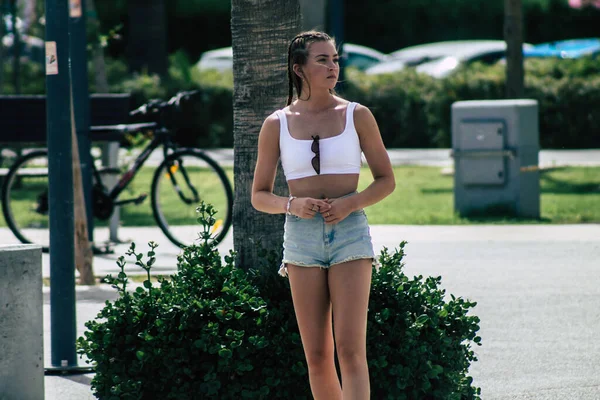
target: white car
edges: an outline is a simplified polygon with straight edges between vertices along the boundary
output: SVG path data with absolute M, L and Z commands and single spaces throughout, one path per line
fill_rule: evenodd
M 360 70 L 364 70 L 374 65 L 388 60 L 389 56 L 371 48 L 354 44 L 348 43 L 343 45 L 343 57 L 345 57 L 345 66 L 355 67 Z M 214 50 L 204 52 L 196 66 L 200 70 L 207 70 L 212 69 L 222 72 L 232 70 L 233 60 L 233 54 L 231 46 Z
M 343 45 L 343 55 L 346 67 L 354 67 L 362 71 L 380 63 L 388 61 L 391 57 L 389 55 L 382 53 L 374 49 L 356 44 L 347 43 Z
M 408 47 L 397 51 L 390 54 L 391 60 L 369 68 L 365 72 L 369 74 L 393 73 L 411 66 L 415 67 L 417 72 L 422 72 L 437 78 L 441 78 L 449 75 L 461 65 L 472 63 L 478 61 L 488 64 L 493 64 L 505 56 L 506 48 L 506 42 L 501 40 L 469 40 L 465 41 L 446 41 Z M 526 43 L 523 46 L 524 50 L 533 46 Z
M 197 68 L 202 71 L 205 70 L 216 70 L 220 72 L 228 71 L 232 70 L 233 54 L 232 47 L 227 47 L 225 48 L 217 49 L 204 52 L 196 65 Z

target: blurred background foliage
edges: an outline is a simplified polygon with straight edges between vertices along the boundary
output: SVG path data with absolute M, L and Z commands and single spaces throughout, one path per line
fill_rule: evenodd
M 230 0 L 173 0 L 166 2 L 169 64 L 168 73 L 161 76 L 144 71 L 130 72 L 126 54 L 128 31 L 128 2 L 124 0 L 97 1 L 96 5 L 99 22 L 99 39 L 95 30 L 90 29 L 90 42 L 104 44 L 105 67 L 109 91 L 132 93 L 132 108 L 152 98 L 165 98 L 181 90 L 197 89 L 200 93 L 187 108 L 188 113 L 182 117 L 187 130 L 180 136 L 186 143 L 209 147 L 229 147 L 233 144 L 232 73 L 201 72 L 194 66 L 203 51 L 231 45 Z M 498 99 L 504 96 L 504 65 L 487 66 L 474 64 L 445 79 L 436 79 L 407 70 L 391 75 L 369 76 L 358 71 L 348 70 L 345 96 L 370 107 L 378 120 L 386 147 L 450 147 L 450 106 L 454 101 L 480 99 Z M 435 41 L 466 39 L 503 39 L 503 1 L 482 0 L 371 0 L 367 6 L 362 0 L 346 0 L 346 41 L 389 52 L 406 46 Z M 584 58 L 577 60 L 525 60 L 525 94 L 540 101 L 540 134 L 542 148 L 600 148 L 600 59 Z M 525 41 L 535 43 L 569 38 L 599 36 L 600 10 L 590 7 L 578 10 L 570 8 L 567 0 L 523 0 Z M 21 94 L 39 94 L 45 92 L 43 65 L 27 62 L 21 65 Z M 3 62 L 0 75 L 4 77 L 0 94 L 16 93 L 11 81 L 13 63 Z M 36 4 L 37 17 L 29 29 L 30 35 L 43 35 L 43 8 L 40 0 Z M 90 46 L 89 71 L 90 92 L 96 92 L 96 73 Z M 8 0 L 0 0 L 5 5 Z
M 391 52 L 410 45 L 447 40 L 474 39 L 503 39 L 504 2 L 484 0 L 372 0 L 367 3 L 362 0 L 345 0 L 346 41 L 374 48 L 383 52 Z M 230 20 L 230 0 L 171 0 L 167 3 L 168 19 L 168 36 L 169 54 L 182 49 L 192 61 L 197 61 L 203 51 L 231 45 Z M 567 0 L 522 0 L 524 20 L 524 41 L 536 43 L 575 37 L 595 37 L 599 32 L 600 10 L 592 7 L 577 9 L 569 8 Z M 123 0 L 97 1 L 98 16 L 102 24 L 102 32 L 106 34 L 116 26 L 122 26 L 125 33 L 127 26 L 127 1 Z M 123 55 L 126 35 L 120 35 L 118 39 L 110 41 L 109 52 L 114 58 Z

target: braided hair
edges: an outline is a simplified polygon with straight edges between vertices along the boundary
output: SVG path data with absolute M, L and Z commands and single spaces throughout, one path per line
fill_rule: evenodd
M 293 89 L 295 87 L 298 98 L 302 92 L 303 81 L 293 70 L 294 64 L 305 65 L 308 59 L 308 49 L 309 45 L 315 42 L 329 41 L 335 44 L 335 42 L 327 33 L 316 31 L 307 31 L 299 34 L 294 37 L 291 42 L 288 49 L 288 73 L 289 91 L 287 105 L 291 104 L 293 100 Z M 309 93 L 309 99 L 310 97 L 310 85 L 308 85 Z

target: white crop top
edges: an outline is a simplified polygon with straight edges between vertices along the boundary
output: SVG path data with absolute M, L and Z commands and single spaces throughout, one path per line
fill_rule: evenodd
M 358 134 L 355 128 L 353 114 L 357 103 L 352 102 L 347 105 L 345 129 L 342 133 L 332 137 L 319 139 L 320 167 L 320 174 L 359 174 L 361 165 L 361 149 Z M 303 140 L 293 138 L 288 129 L 287 119 L 284 110 L 275 111 L 280 121 L 280 157 L 285 176 L 287 181 L 318 175 L 310 162 L 315 155 L 311 149 L 313 139 Z

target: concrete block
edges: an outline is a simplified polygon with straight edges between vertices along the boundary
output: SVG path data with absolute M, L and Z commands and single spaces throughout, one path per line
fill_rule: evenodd
M 44 398 L 44 375 L 43 324 L 42 262 L 42 251 L 39 245 L 0 245 L 0 400 L 39 400 Z

